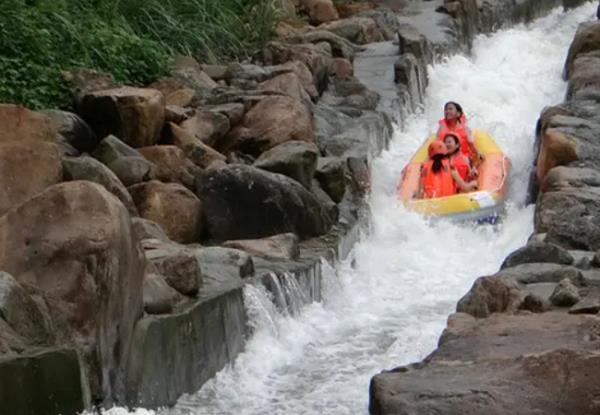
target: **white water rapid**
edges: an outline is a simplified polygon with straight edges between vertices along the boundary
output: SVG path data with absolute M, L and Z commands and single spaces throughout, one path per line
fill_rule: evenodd
M 532 231 L 533 207 L 523 206 L 532 154 L 535 123 L 543 106 L 563 101 L 566 86 L 560 76 L 567 49 L 579 22 L 593 18 L 594 7 L 591 3 L 569 12 L 558 10 L 528 26 L 520 26 L 475 39 L 472 57 L 454 56 L 430 68 L 426 102 L 422 113 L 409 119 L 404 131 L 396 131 L 389 149 L 374 162 L 372 197 L 372 232 L 356 245 L 349 259 L 335 268 L 326 267 L 324 301 L 304 306 L 295 316 L 284 315 L 275 308 L 264 290 L 249 286 L 245 287 L 245 298 L 255 332 L 233 365 L 223 370 L 195 394 L 182 397 L 175 408 L 157 411 L 157 415 L 270 414 L 367 414 L 369 378 L 382 370 L 420 360 L 433 350 L 445 325 L 447 316 L 454 311 L 457 301 L 469 288 L 476 277 L 496 272 L 506 255 L 523 244 Z M 401 208 L 395 200 L 394 191 L 402 168 L 425 137 L 433 130 L 442 114 L 442 105 L 449 100 L 457 101 L 464 107 L 470 127 L 488 130 L 512 160 L 510 203 L 507 216 L 499 226 L 460 226 L 442 222 L 432 225 Z M 105 413 L 112 415 L 130 414 L 143 415 L 155 413 L 140 409 L 132 413 L 116 408 Z

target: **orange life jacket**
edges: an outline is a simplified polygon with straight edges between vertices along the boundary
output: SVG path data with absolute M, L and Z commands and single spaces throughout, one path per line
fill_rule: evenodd
M 458 173 L 463 180 L 468 181 L 469 179 L 469 174 L 470 166 L 469 159 L 465 155 L 460 152 L 457 152 L 449 156 L 450 163 L 452 167 L 456 169 Z
M 460 148 L 462 153 L 469 158 L 471 158 L 472 154 L 470 146 L 468 140 L 468 134 L 466 126 L 466 119 L 463 114 L 455 124 L 453 129 L 449 127 L 445 118 L 441 119 L 439 122 L 438 136 L 438 140 L 443 140 L 448 133 L 452 133 L 456 134 L 459 138 Z
M 457 192 L 457 188 L 450 171 L 450 163 L 448 159 L 444 159 L 442 162 L 443 167 L 439 172 L 435 173 L 432 171 L 433 159 L 425 163 L 422 168 L 422 186 L 424 198 L 434 198 L 455 195 Z

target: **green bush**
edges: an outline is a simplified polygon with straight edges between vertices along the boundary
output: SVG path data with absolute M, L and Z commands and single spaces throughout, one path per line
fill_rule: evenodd
M 70 104 L 69 92 L 61 76 L 62 71 L 78 67 L 84 67 L 112 73 L 117 81 L 133 85 L 143 85 L 167 73 L 171 57 L 176 53 L 192 55 L 202 61 L 213 63 L 247 56 L 271 37 L 277 16 L 270 0 L 0 0 L 0 101 L 20 103 L 32 108 L 59 107 L 68 108 Z

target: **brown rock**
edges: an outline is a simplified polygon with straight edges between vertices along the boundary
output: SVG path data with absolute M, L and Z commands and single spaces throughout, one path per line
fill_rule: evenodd
M 148 239 L 156 239 L 163 242 L 168 242 L 170 241 L 168 237 L 165 233 L 163 229 L 156 223 L 147 219 L 136 217 L 132 219 L 132 227 L 135 234 L 139 240 Z
M 596 86 L 596 87 L 600 87 L 600 72 L 598 69 L 600 65 L 600 41 L 598 47 L 599 49 L 588 53 L 578 55 L 575 59 L 568 84 L 567 99 L 569 99 L 580 91 Z
M 179 183 L 189 188 L 193 188 L 194 184 L 195 176 L 199 169 L 189 160 L 185 156 L 184 152 L 178 147 L 174 145 L 160 145 L 140 148 L 138 150 L 144 157 L 155 165 L 154 174 L 155 178 L 160 181 L 170 183 Z
M 52 143 L 56 143 L 57 131 L 55 125 L 47 115 L 31 111 L 24 107 L 10 104 L 0 104 L 0 124 L 2 127 L 0 133 L 0 143 L 15 142 L 20 143 L 24 141 L 48 142 Z
M 188 296 L 193 296 L 197 294 L 203 282 L 201 269 L 201 265 L 193 250 L 177 244 L 168 243 L 166 244 L 156 244 L 151 248 L 145 243 L 145 255 L 149 262 L 164 278 L 167 284 L 181 294 Z
M 165 124 L 172 122 L 176 124 L 179 124 L 191 117 L 196 112 L 190 108 L 185 108 L 177 106 L 171 105 L 167 105 L 165 108 Z
M 327 79 L 331 58 L 331 54 L 318 47 L 317 45 L 309 44 L 287 44 L 279 42 L 269 42 L 262 52 L 262 57 L 265 64 L 270 65 L 285 64 L 292 61 L 299 61 L 306 65 L 312 73 L 314 84 L 318 92 L 323 92 L 327 85 Z
M 330 68 L 330 75 L 341 77 L 346 77 L 353 76 L 354 70 L 352 63 L 348 60 L 343 58 L 334 58 L 331 63 Z
M 221 138 L 226 135 L 230 128 L 229 118 L 221 113 L 208 111 L 198 111 L 195 116 L 183 122 L 181 126 L 184 130 L 205 144 L 212 146 Z
M 257 89 L 267 91 L 272 91 L 279 92 L 302 102 L 309 106 L 312 104 L 311 98 L 304 88 L 298 77 L 295 73 L 291 72 L 289 73 L 283 74 L 270 79 L 259 84 Z
M 209 77 L 215 81 L 219 81 L 225 79 L 227 74 L 227 65 L 208 65 L 204 64 L 200 66 L 202 71 L 206 73 Z
M 183 243 L 190 243 L 199 241 L 201 232 L 201 202 L 194 194 L 181 185 L 173 183 L 166 184 L 155 180 L 130 187 L 129 190 L 137 207 L 141 217 L 154 221 L 162 227 L 171 240 Z
M 195 90 L 212 90 L 218 85 L 210 76 L 203 71 L 201 66 L 193 57 L 179 55 L 175 57 L 173 68 L 172 76 L 181 81 L 186 86 Z
M 275 259 L 296 260 L 300 255 L 300 251 L 298 243 L 298 237 L 292 233 L 284 233 L 286 234 L 275 235 L 267 238 L 257 239 L 227 241 L 223 243 L 224 247 L 242 250 L 253 256 Z
M 119 86 L 115 81 L 112 75 L 110 74 L 88 69 L 77 69 L 63 72 L 63 77 L 69 84 L 74 97 L 75 107 L 79 107 L 84 96 L 96 91 L 111 89 L 116 88 Z
M 339 18 L 338 12 L 333 4 L 332 0 L 301 0 L 300 2 L 302 6 L 305 10 L 309 16 L 311 24 L 317 25 L 335 20 Z
M 310 111 L 301 102 L 285 96 L 272 96 L 264 99 L 254 106 L 245 116 L 241 126 L 233 130 L 228 137 L 217 143 L 216 148 L 225 153 L 236 150 L 240 150 L 249 154 L 257 155 L 279 144 L 293 140 L 311 142 L 315 141 L 313 120 Z
M 133 147 L 140 147 L 152 145 L 157 141 L 165 119 L 165 98 L 158 90 L 127 87 L 120 88 L 93 92 L 84 96 L 79 109 L 83 117 L 99 136 L 103 137 L 110 134 L 116 135 L 123 141 Z
M 295 73 L 306 91 L 312 99 L 316 99 L 319 95 L 315 85 L 314 79 L 310 69 L 305 63 L 298 60 L 294 60 L 280 65 L 281 68 L 289 69 L 291 71 Z
M 49 142 L 30 140 L 19 142 L 7 140 L 8 141 L 0 141 L 0 216 L 6 213 L 9 209 L 22 203 L 54 184 L 62 181 L 62 167 L 56 145 Z M 17 138 L 19 134 L 12 132 L 8 137 Z M 25 127 L 21 130 L 25 132 Z
M 174 106 L 185 107 L 191 105 L 192 102 L 195 95 L 195 90 L 188 88 L 183 88 L 166 95 L 166 100 L 165 98 L 166 105 L 170 105 Z
M 177 92 L 178 91 L 186 89 L 186 85 L 182 80 L 171 77 L 165 77 L 159 79 L 148 86 L 149 89 L 153 89 L 159 91 L 166 97 Z
M 548 128 L 543 133 L 541 139 L 541 143 L 537 161 L 536 173 L 539 182 L 542 182 L 549 170 L 556 166 L 567 164 L 578 159 L 576 144 L 574 140 L 558 130 L 552 128 Z
M 168 131 L 169 141 L 184 151 L 185 155 L 195 164 L 201 168 L 205 168 L 218 161 L 225 162 L 226 157 L 222 154 L 205 144 L 201 141 L 190 134 L 182 128 L 172 123 L 168 123 Z
M 343 3 L 341 4 L 337 4 L 336 8 L 340 17 L 343 18 L 347 18 L 359 13 L 370 10 L 371 10 L 377 7 L 374 3 Z
M 134 325 L 142 313 L 142 286 L 145 264 L 137 239 L 133 236 L 128 212 L 118 199 L 99 185 L 85 181 L 74 181 L 53 186 L 0 218 L 0 268 L 10 274 L 33 295 L 41 297 L 48 308 L 59 345 L 78 345 L 86 365 L 84 372 L 90 379 L 93 400 L 105 398 L 121 401 L 125 386 L 125 369 L 130 348 Z

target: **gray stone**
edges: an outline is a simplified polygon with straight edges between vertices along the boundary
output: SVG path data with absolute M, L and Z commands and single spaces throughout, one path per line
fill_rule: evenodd
M 228 274 L 242 279 L 254 275 L 254 266 L 253 261 L 250 255 L 242 250 L 223 247 L 204 247 L 195 251 L 202 265 L 202 273 L 206 276 L 216 276 L 220 274 Z
M 72 146 L 80 152 L 90 152 L 99 144 L 99 139 L 87 123 L 77 115 L 66 111 L 54 110 L 47 110 L 42 112 L 50 117 L 60 135 Z
M 158 271 L 165 279 L 168 284 L 180 293 L 188 296 L 192 296 L 196 295 L 203 282 L 202 273 L 200 262 L 194 254 L 193 250 L 189 249 L 184 246 L 172 243 L 166 243 L 154 247 L 151 249 L 145 249 L 145 255 L 147 260 L 156 267 Z
M 237 355 L 242 351 L 247 332 L 246 326 L 247 318 L 241 285 L 233 289 L 227 286 L 206 298 L 198 300 L 177 314 L 165 316 L 148 316 L 141 319 L 136 326 L 135 341 L 131 349 L 137 352 L 132 354 L 128 370 L 127 405 L 133 407 L 155 408 L 174 405 L 183 393 L 192 394 L 199 390 L 202 385 L 228 364 L 234 361 Z
M 580 298 L 578 290 L 569 279 L 562 279 L 556 287 L 552 294 L 550 298 L 551 303 L 556 306 L 561 307 L 568 307 L 572 306 L 578 302 Z
M 525 263 L 553 263 L 569 265 L 574 262 L 573 256 L 566 250 L 557 245 L 548 243 L 532 242 L 513 252 L 505 259 L 500 268 L 502 269 Z
M 132 219 L 132 227 L 134 232 L 137 236 L 139 240 L 148 239 L 156 239 L 168 243 L 169 239 L 165 232 L 160 226 L 160 225 L 150 220 L 143 218 L 137 217 Z
M 589 296 L 584 298 L 578 302 L 569 309 L 569 314 L 597 314 L 600 310 L 600 298 L 593 296 Z
M 144 311 L 149 314 L 166 314 L 172 312 L 176 305 L 181 299 L 181 297 L 177 291 L 167 284 L 163 276 L 158 274 L 149 273 L 144 277 L 143 293 Z
M 204 222 L 210 236 L 218 240 L 257 238 L 285 232 L 293 232 L 302 237 L 314 236 L 327 232 L 333 224 L 333 219 L 329 215 L 326 207 L 321 204 L 317 198 L 297 182 L 285 176 L 264 171 L 253 167 L 238 165 L 230 165 L 217 169 L 208 169 L 199 182 L 197 193 L 203 203 Z
M 141 157 L 140 153 L 133 148 L 123 142 L 113 135 L 109 135 L 102 139 L 96 148 L 91 154 L 94 158 L 107 165 L 120 158 L 125 157 Z
M 315 176 L 322 188 L 331 198 L 334 202 L 338 203 L 342 200 L 346 190 L 346 162 L 342 158 L 332 157 L 320 157 L 317 162 L 317 167 L 315 172 Z
M 251 255 L 265 258 L 276 259 L 293 260 L 298 259 L 300 253 L 298 237 L 290 232 L 285 234 L 275 235 L 267 238 L 248 240 L 233 240 L 224 242 L 223 246 L 244 251 Z
M 109 169 L 115 174 L 124 185 L 128 187 L 154 179 L 155 165 L 141 156 L 136 156 L 134 157 L 122 157 L 112 162 L 108 165 Z
M 584 280 L 581 271 L 574 267 L 557 264 L 547 263 L 527 263 L 504 269 L 495 275 L 502 277 L 506 277 L 513 278 L 520 283 L 524 284 L 541 283 L 557 283 L 563 279 L 568 278 L 576 285 L 584 285 Z
M 110 169 L 100 162 L 90 157 L 84 156 L 75 158 L 63 158 L 62 162 L 65 181 L 74 180 L 88 180 L 99 184 L 119 199 L 127 209 L 132 216 L 137 216 L 138 212 L 129 193 L 123 184 L 119 179 Z
M 254 162 L 254 166 L 271 172 L 283 174 L 297 181 L 307 188 L 310 188 L 312 179 L 316 168 L 318 153 L 318 149 L 315 144 L 299 141 L 288 141 L 273 148 L 261 154 L 259 158 Z
M 35 302 L 23 288 L 10 274 L 0 271 L 0 317 L 17 333 L 21 336 L 28 345 L 41 346 L 50 344 L 55 340 L 51 330 L 50 316 L 44 315 Z

